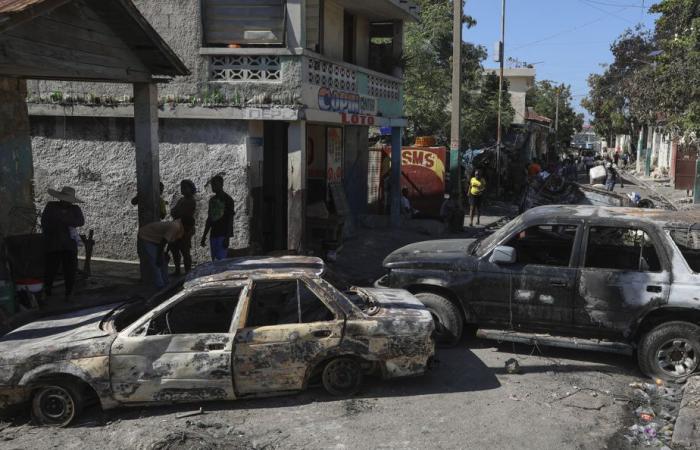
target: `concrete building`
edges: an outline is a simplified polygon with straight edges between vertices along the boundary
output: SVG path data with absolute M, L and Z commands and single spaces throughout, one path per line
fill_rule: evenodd
M 263 251 L 304 249 L 306 236 L 307 205 L 325 204 L 347 209 L 347 221 L 364 212 L 367 205 L 368 136 L 369 126 L 392 127 L 396 159 L 400 160 L 400 130 L 404 125 L 400 60 L 403 44 L 403 22 L 417 19 L 417 8 L 404 0 L 268 0 L 253 2 L 241 0 L 136 0 L 135 5 L 192 72 L 159 88 L 160 177 L 165 185 L 165 200 L 175 202 L 180 179 L 191 178 L 199 188 L 198 223 L 200 233 L 206 212 L 205 182 L 216 173 L 224 173 L 226 187 L 236 202 L 235 233 L 232 248 L 261 247 Z M 28 86 L 37 206 L 44 205 L 46 188 L 71 184 L 86 201 L 87 227 L 95 229 L 95 256 L 135 259 L 136 212 L 128 201 L 136 193 L 134 152 L 133 95 L 130 86 L 119 84 L 90 85 L 78 82 L 33 81 Z M 200 248 L 195 259 L 204 260 L 208 254 Z M 343 192 L 345 205 L 338 204 L 337 192 Z M 398 217 L 398 197 L 393 206 Z
M 534 68 L 506 68 L 504 71 L 504 79 L 508 81 L 508 86 L 511 104 L 515 112 L 512 124 L 524 124 L 528 118 L 528 111 L 526 105 L 526 95 L 528 90 L 534 86 L 536 71 Z M 486 73 L 492 73 L 499 76 L 499 69 L 486 69 Z

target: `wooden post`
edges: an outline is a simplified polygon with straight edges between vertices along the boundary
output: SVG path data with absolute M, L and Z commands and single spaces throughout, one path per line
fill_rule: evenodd
M 306 132 L 306 121 L 291 122 L 288 131 L 288 199 L 287 203 L 288 209 L 287 221 L 288 225 L 287 238 L 287 246 L 288 250 L 301 253 L 304 248 L 306 213 L 306 179 L 307 175 Z
M 159 164 L 158 115 L 157 87 L 155 83 L 134 83 L 133 87 L 134 93 L 134 116 L 136 169 L 138 200 L 138 210 L 139 226 L 160 220 Z
M 401 223 L 401 137 L 401 127 L 392 127 L 391 142 L 392 146 L 391 151 L 391 171 L 390 176 L 391 214 L 390 218 L 392 227 L 398 227 Z

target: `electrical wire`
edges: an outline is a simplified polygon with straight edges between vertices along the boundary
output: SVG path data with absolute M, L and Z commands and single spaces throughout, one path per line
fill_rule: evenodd
M 592 8 L 605 13 L 610 16 L 631 24 L 635 25 L 636 23 L 613 12 L 607 11 L 606 9 L 599 7 L 594 4 L 592 0 L 579 0 L 579 2 L 584 4 Z M 622 9 L 615 12 L 620 12 L 629 7 L 623 7 Z

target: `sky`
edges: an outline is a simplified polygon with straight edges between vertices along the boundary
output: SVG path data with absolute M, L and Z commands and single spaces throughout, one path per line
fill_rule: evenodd
M 625 29 L 632 28 L 640 23 L 652 30 L 656 16 L 648 13 L 649 6 L 657 1 L 648 0 L 506 0 L 505 58 L 511 57 L 535 65 L 538 80 L 546 79 L 571 85 L 574 105 L 579 112 L 586 112 L 580 105 L 580 101 L 588 93 L 587 78 L 590 73 L 600 73 L 604 70 L 600 64 L 613 62 L 610 46 Z M 485 67 L 497 67 L 498 63 L 493 61 L 494 46 L 500 37 L 501 0 L 465 0 L 464 12 L 477 20 L 477 26 L 463 30 L 463 41 L 485 46 L 489 54 L 488 60 L 484 61 Z

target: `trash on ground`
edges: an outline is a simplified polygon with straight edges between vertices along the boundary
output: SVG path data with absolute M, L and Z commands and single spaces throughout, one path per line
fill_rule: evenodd
M 182 413 L 176 415 L 176 418 L 180 419 L 181 418 L 191 417 L 194 416 L 204 414 L 203 408 L 201 406 L 198 410 Z

